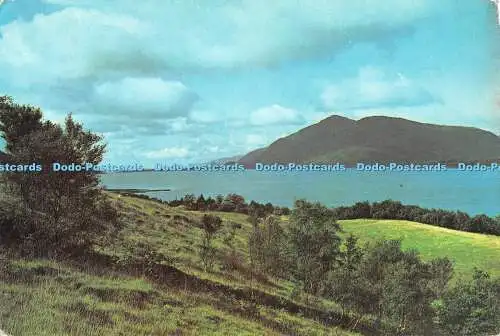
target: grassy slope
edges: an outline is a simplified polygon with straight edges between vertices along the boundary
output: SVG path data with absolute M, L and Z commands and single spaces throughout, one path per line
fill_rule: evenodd
M 302 296 L 291 298 L 292 284 L 271 279 L 262 279 L 258 282 L 249 280 L 249 276 L 243 272 L 216 270 L 210 273 L 204 272 L 200 265 L 196 252 L 201 236 L 201 231 L 195 224 L 202 214 L 169 207 L 145 200 L 112 195 L 123 216 L 126 227 L 119 236 L 103 246 L 97 246 L 96 250 L 103 254 L 123 257 L 131 252 L 126 247 L 129 243 L 139 242 L 146 243 L 154 250 L 170 258 L 170 262 L 177 270 L 166 280 L 160 281 L 117 271 L 105 266 L 89 265 L 85 267 L 47 260 L 27 260 L 7 258 L 0 253 L 0 327 L 12 336 L 35 335 L 201 335 L 276 335 L 289 334 L 312 335 L 356 335 L 333 325 L 328 327 L 316 320 L 317 312 L 336 311 L 334 303 L 308 299 L 307 304 Z M 244 215 L 220 213 L 226 228 L 231 220 L 241 223 L 243 227 L 238 233 L 236 241 L 237 250 L 246 258 L 246 238 L 251 228 Z M 256 307 L 251 305 L 248 293 L 263 298 Z M 177 277 L 183 273 L 185 285 L 179 285 Z M 222 246 L 220 237 L 215 244 Z
M 331 325 L 328 327 L 317 321 L 317 317 L 327 312 L 334 314 L 338 310 L 334 303 L 317 299 L 292 296 L 292 284 L 271 278 L 254 280 L 246 272 L 228 271 L 219 268 L 212 272 L 204 272 L 197 256 L 197 247 L 201 239 L 201 231 L 196 224 L 201 214 L 140 199 L 112 195 L 126 225 L 120 236 L 105 245 L 95 247 L 102 254 L 122 258 L 131 252 L 125 246 L 138 242 L 144 243 L 170 260 L 177 271 L 168 280 L 158 281 L 113 270 L 105 266 L 94 266 L 81 267 L 65 263 L 41 260 L 2 259 L 0 255 L 0 327 L 14 336 L 29 335 L 244 335 L 275 335 L 288 334 L 311 335 L 358 335 Z M 410 222 L 394 221 L 354 220 L 341 222 L 345 231 L 355 233 L 364 240 L 381 237 L 403 239 L 404 248 L 417 247 L 424 257 L 447 255 L 456 260 L 457 274 L 464 275 L 475 265 L 498 275 L 499 267 L 500 238 L 458 232 Z M 242 258 L 248 260 L 246 241 L 251 228 L 244 215 L 228 213 L 215 213 L 224 219 L 223 234 L 231 221 L 240 223 L 243 227 L 238 231 L 235 245 Z M 259 305 L 253 307 L 250 303 L 252 297 L 258 297 Z M 223 250 L 222 238 L 217 238 L 216 245 Z M 179 273 L 184 277 L 179 286 Z
M 345 231 L 357 235 L 363 241 L 380 238 L 393 239 L 402 239 L 403 248 L 413 248 L 418 250 L 424 259 L 442 256 L 446 256 L 455 261 L 455 277 L 466 277 L 471 275 L 474 267 L 485 270 L 496 276 L 500 276 L 500 237 L 457 231 L 408 221 L 390 220 L 379 220 L 364 219 L 360 220 L 345 220 L 339 221 Z

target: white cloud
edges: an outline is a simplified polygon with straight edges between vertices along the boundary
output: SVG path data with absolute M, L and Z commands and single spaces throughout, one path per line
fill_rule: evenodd
M 275 104 L 275 105 L 264 107 L 251 112 L 250 117 L 250 123 L 255 126 L 268 125 L 281 125 L 300 124 L 304 122 L 302 116 L 295 110 L 288 108 L 283 107 L 279 105 Z
M 252 148 L 256 146 L 260 146 L 266 144 L 267 138 L 268 137 L 258 134 L 248 134 L 246 137 L 246 145 L 250 148 Z
M 136 116 L 140 118 L 151 117 L 175 117 L 187 115 L 198 97 L 182 83 L 175 81 L 165 81 L 160 78 L 127 78 L 129 77 L 117 81 L 105 82 L 96 85 L 95 88 L 96 101 L 109 109 L 112 114 L 114 109 L 118 109 L 119 113 L 128 113 Z
M 83 9 L 71 7 L 47 15 L 37 14 L 32 21 L 25 21 L 17 20 L 0 27 L 0 68 L 8 69 L 17 76 L 22 76 L 18 81 L 26 84 L 67 79 L 83 78 L 100 72 L 117 70 L 132 69 L 134 61 L 140 66 L 142 60 L 150 59 L 142 48 L 141 40 L 147 35 L 151 33 L 147 24 L 129 15 L 113 13 L 105 13 L 92 9 Z
M 218 122 L 225 120 L 224 117 L 219 114 L 215 114 L 213 111 L 207 110 L 194 110 L 189 113 L 189 120 L 196 123 L 206 124 L 210 124 Z
M 388 74 L 377 68 L 371 67 L 365 67 L 360 69 L 357 77 L 346 79 L 338 83 L 327 85 L 320 96 L 325 108 L 330 109 L 362 109 L 382 107 L 409 106 L 427 105 L 438 101 L 426 90 L 413 82 L 400 73 Z
M 25 73 L 23 80 L 45 82 L 49 79 L 83 78 L 104 73 L 128 73 L 149 75 L 173 68 L 214 67 L 230 67 L 275 64 L 285 60 L 311 54 L 335 52 L 347 46 L 351 40 L 375 41 L 388 32 L 396 31 L 413 20 L 430 15 L 436 6 L 432 0 L 409 1 L 387 0 L 370 7 L 365 0 L 314 0 L 277 0 L 273 1 L 261 0 L 194 2 L 162 0 L 151 0 L 140 2 L 133 0 L 45 0 L 50 3 L 68 6 L 56 12 L 36 15 L 32 21 L 15 21 L 1 27 L 0 56 L 1 62 Z
M 211 153 L 217 153 L 221 151 L 220 147 L 218 146 L 211 146 L 207 148 L 207 151 Z
M 188 156 L 189 155 L 189 151 L 187 148 L 183 147 L 169 147 L 158 150 L 147 152 L 144 156 L 150 159 L 156 159 L 177 158 L 184 158 Z

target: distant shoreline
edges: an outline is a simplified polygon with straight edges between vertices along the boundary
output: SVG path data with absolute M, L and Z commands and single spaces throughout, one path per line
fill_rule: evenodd
M 122 192 L 139 193 L 152 192 L 167 191 L 171 191 L 171 189 L 147 189 L 127 188 L 105 188 L 104 186 L 104 190 L 112 192 Z
M 222 167 L 219 165 L 196 165 L 190 166 L 173 164 L 161 170 L 153 169 L 146 169 L 135 171 L 99 172 L 98 175 L 112 174 L 135 173 L 153 172 L 162 173 L 185 172 L 205 173 L 212 172 L 242 172 L 247 171 L 270 172 L 342 172 L 350 171 L 369 172 L 432 172 L 456 171 L 471 172 L 500 172 L 500 161 L 488 163 L 479 162 L 465 163 L 402 163 L 359 163 L 356 165 L 335 163 L 337 164 L 312 163 L 304 164 L 285 164 L 281 163 L 267 164 L 258 163 L 254 166 L 237 165 Z

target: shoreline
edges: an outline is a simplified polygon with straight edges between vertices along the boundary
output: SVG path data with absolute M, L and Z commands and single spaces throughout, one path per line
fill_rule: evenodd
M 138 188 L 104 188 L 106 187 L 102 188 L 106 191 L 115 192 L 121 192 L 140 193 L 152 192 L 167 191 L 172 191 L 172 189 L 158 189 Z

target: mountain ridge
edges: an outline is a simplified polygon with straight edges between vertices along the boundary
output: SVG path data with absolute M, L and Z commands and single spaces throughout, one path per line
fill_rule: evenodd
M 440 162 L 445 163 L 468 162 L 491 162 L 500 159 L 500 137 L 492 132 L 469 126 L 455 126 L 424 123 L 397 117 L 375 116 L 366 117 L 356 120 L 337 115 L 332 115 L 317 123 L 307 126 L 288 136 L 278 139 L 266 147 L 257 149 L 248 153 L 238 161 L 248 167 L 254 166 L 256 162 L 265 163 L 322 163 L 343 162 L 350 165 L 360 162 L 400 162 L 417 163 Z

